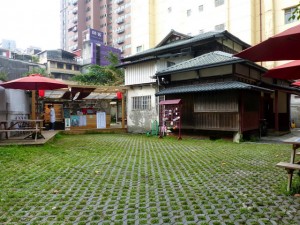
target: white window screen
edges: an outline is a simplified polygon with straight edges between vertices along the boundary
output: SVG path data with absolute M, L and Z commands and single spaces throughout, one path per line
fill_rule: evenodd
M 148 96 L 144 96 L 132 97 L 132 110 L 150 110 L 151 108 L 151 97 L 150 95 Z

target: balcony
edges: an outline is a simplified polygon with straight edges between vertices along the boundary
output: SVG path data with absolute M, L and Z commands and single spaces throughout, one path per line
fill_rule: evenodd
M 78 10 L 78 7 L 75 7 L 72 11 L 73 14 L 77 14 Z
M 125 43 L 124 42 L 125 39 L 123 38 L 119 38 L 115 41 L 119 44 Z
M 77 44 L 72 46 L 71 45 L 70 50 L 74 51 L 77 50 L 78 46 Z
M 124 18 L 119 17 L 116 21 L 118 23 L 116 24 L 121 24 L 125 21 Z
M 116 13 L 118 14 L 122 14 L 124 12 L 124 8 L 122 7 L 120 7 L 116 9 Z
M 124 27 L 118 27 L 116 30 L 117 33 L 119 34 L 124 33 L 125 29 Z
M 78 39 L 78 35 L 76 35 L 72 37 L 72 39 L 75 43 Z
M 78 2 L 78 0 L 73 0 L 70 2 L 74 5 L 76 5 Z
M 125 1 L 123 0 L 116 0 L 115 3 L 120 4 L 121 4 Z
M 73 18 L 72 22 L 75 24 L 78 22 L 78 17 L 77 16 Z

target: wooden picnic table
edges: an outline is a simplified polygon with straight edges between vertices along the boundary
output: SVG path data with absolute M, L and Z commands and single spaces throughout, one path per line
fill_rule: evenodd
M 35 140 L 35 141 L 40 137 L 44 138 L 44 136 L 42 134 L 43 124 L 43 120 L 37 119 L 36 120 L 30 119 L 19 119 L 19 120 L 3 121 L 3 119 L 0 123 L 0 132 L 6 133 L 6 137 L 8 140 L 8 133 L 11 132 L 29 132 L 29 133 L 24 139 L 31 137 L 32 139 L 34 136 Z M 2 125 L 4 125 L 3 128 L 5 129 L 2 129 Z M 9 126 L 7 125 L 10 124 Z
M 288 178 L 287 191 L 290 191 L 292 184 L 293 171 L 298 170 L 300 171 L 300 165 L 299 163 L 295 163 L 295 157 L 296 155 L 300 155 L 299 152 L 297 154 L 297 149 L 300 148 L 300 137 L 295 137 L 286 140 L 282 142 L 286 144 L 292 144 L 291 153 L 290 162 L 279 162 L 276 166 L 286 169 L 286 170 L 288 174 Z

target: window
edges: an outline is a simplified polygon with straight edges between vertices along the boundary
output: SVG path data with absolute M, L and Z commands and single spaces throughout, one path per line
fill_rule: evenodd
M 203 10 L 203 5 L 199 5 L 198 8 L 199 12 L 202 12 Z
M 72 65 L 70 64 L 66 64 L 66 69 L 71 70 L 72 70 Z
M 50 67 L 52 68 L 56 68 L 56 63 L 54 62 L 50 62 Z
M 151 97 L 150 95 L 148 96 L 144 96 L 132 97 L 132 110 L 150 110 L 151 108 Z
M 297 19 L 296 18 L 294 19 L 290 19 L 292 15 L 292 13 L 297 9 L 295 7 L 291 8 L 285 9 L 284 13 L 285 15 L 285 24 L 288 24 L 293 22 Z
M 215 28 L 216 31 L 221 31 L 225 30 L 225 24 L 218 24 L 220 25 L 216 25 Z
M 172 7 L 169 7 L 168 10 L 169 13 L 173 12 L 172 11 Z
M 59 62 L 57 64 L 57 68 L 62 69 L 64 68 L 64 64 Z
M 191 16 L 191 11 L 192 13 L 191 9 L 188 9 L 187 12 L 187 16 Z
M 217 7 L 224 4 L 224 0 L 215 0 L 215 7 Z
M 137 52 L 141 52 L 142 50 L 142 46 L 137 46 L 136 49 Z

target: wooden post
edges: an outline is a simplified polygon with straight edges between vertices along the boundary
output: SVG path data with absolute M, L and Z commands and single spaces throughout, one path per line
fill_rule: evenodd
M 279 121 L 278 110 L 278 92 L 279 91 L 275 90 L 275 103 L 274 101 L 275 107 L 275 130 L 278 131 L 279 131 L 279 123 L 278 119 Z
M 122 91 L 122 128 L 125 128 L 125 103 L 124 94 Z
M 287 169 L 288 174 L 288 178 L 287 191 L 289 192 L 291 190 L 292 184 L 293 172 L 295 171 L 292 169 Z
M 37 108 L 36 103 L 36 91 L 34 90 L 32 90 L 32 94 L 31 109 L 31 119 L 36 119 L 36 106 Z

